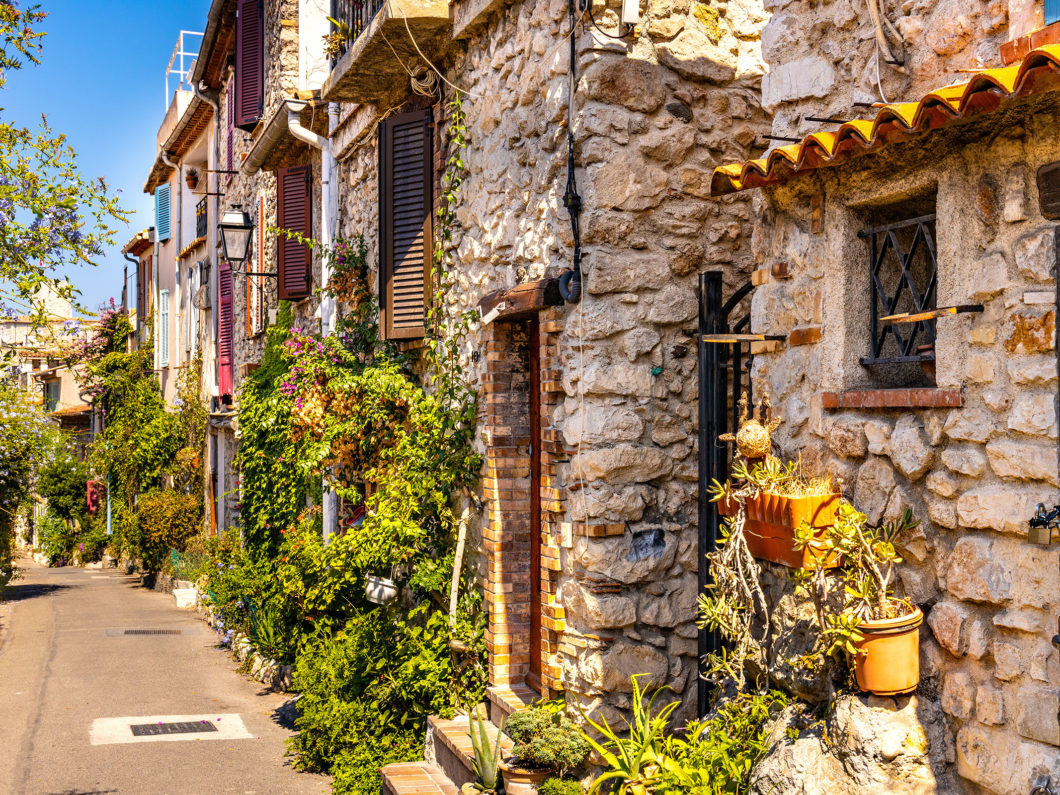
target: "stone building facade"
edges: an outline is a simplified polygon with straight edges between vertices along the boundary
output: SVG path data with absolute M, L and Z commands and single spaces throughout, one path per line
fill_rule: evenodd
M 1056 215 L 1049 196 L 1050 166 L 1059 160 L 1056 108 L 1060 52 L 1051 45 L 1014 59 L 1013 48 L 1034 27 L 1005 3 L 905 4 L 890 18 L 905 41 L 904 75 L 881 64 L 883 92 L 911 103 L 866 109 L 860 128 L 827 126 L 827 135 L 800 139 L 750 167 L 746 162 L 715 173 L 714 194 L 739 197 L 741 188 L 757 187 L 754 254 L 760 273 L 752 304 L 752 330 L 787 338 L 754 358 L 755 389 L 768 391 L 785 420 L 778 438 L 786 457 L 800 457 L 808 472 L 839 475 L 846 495 L 874 521 L 912 509 L 922 525 L 901 543 L 904 592 L 928 615 L 921 637 L 922 694 L 937 693 L 946 724 L 945 748 L 934 748 L 967 792 L 1023 793 L 1045 776 L 1060 779 L 1060 660 L 1051 639 L 1060 613 L 1060 559 L 1054 535 L 1030 532 L 1036 504 L 1058 502 L 1056 293 Z M 875 48 L 871 24 L 848 16 L 843 3 L 820 4 L 776 3 L 762 39 L 771 74 L 763 86 L 764 103 L 775 111 L 774 131 L 791 136 L 822 129 L 805 117 L 841 117 L 858 98 L 880 102 L 874 72 L 859 71 Z M 960 305 L 962 311 L 924 324 L 884 325 L 882 315 Z M 907 256 L 904 268 L 880 247 L 888 237 Z M 819 42 L 807 56 L 801 37 L 815 30 Z M 909 351 L 896 344 L 894 329 L 907 341 L 917 329 Z M 1040 41 L 1058 33 L 1048 28 L 1031 36 Z

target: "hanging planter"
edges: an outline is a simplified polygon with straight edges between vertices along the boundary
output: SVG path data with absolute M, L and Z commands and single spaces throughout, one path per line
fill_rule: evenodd
M 366 598 L 371 602 L 375 604 L 382 605 L 386 604 L 396 599 L 398 592 L 397 586 L 392 580 L 374 575 L 367 575 L 365 583 Z
M 839 556 L 824 552 L 819 545 L 812 542 L 800 551 L 795 545 L 795 531 L 804 521 L 814 528 L 817 537 L 834 524 L 841 497 L 838 493 L 820 495 L 790 496 L 760 493 L 745 500 L 746 512 L 744 535 L 749 550 L 753 557 L 793 568 L 814 569 L 818 567 L 833 568 L 839 565 Z M 740 506 L 733 498 L 719 502 L 719 513 L 723 516 L 735 516 Z
M 922 611 L 914 605 L 911 613 L 895 618 L 875 620 L 862 620 L 858 628 L 863 637 L 862 641 L 855 641 L 854 645 L 858 652 L 855 661 L 855 676 L 860 689 L 877 695 L 888 696 L 912 692 L 919 684 L 919 628 L 924 619 Z
M 197 187 L 199 180 L 199 171 L 195 168 L 189 168 L 185 174 L 185 181 L 188 188 L 193 190 Z

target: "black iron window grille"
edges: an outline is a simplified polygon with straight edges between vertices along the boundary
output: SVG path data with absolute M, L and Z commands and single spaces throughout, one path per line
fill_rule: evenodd
M 207 234 L 207 200 L 204 198 L 196 204 L 195 212 L 196 232 L 196 238 L 204 238 Z
M 385 0 L 331 0 L 331 32 L 336 44 L 332 50 L 335 62 L 345 53 L 352 44 L 366 29 L 376 14 L 384 4 Z
M 901 313 L 920 313 L 935 309 L 937 288 L 937 254 L 935 232 L 936 216 L 932 214 L 860 231 L 858 235 L 867 241 L 869 247 L 871 284 L 870 318 L 871 354 L 860 361 L 865 366 L 927 362 L 934 361 L 935 321 L 931 319 L 905 324 L 881 322 L 882 318 Z

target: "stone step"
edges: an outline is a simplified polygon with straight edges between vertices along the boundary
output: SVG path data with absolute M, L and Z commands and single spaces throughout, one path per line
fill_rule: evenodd
M 425 748 L 425 754 L 427 761 L 443 772 L 457 787 L 475 780 L 473 760 L 474 752 L 469 733 L 469 718 L 465 716 L 448 719 L 430 716 Z M 513 746 L 512 741 L 505 735 L 501 735 L 501 759 L 509 755 Z M 486 727 L 492 745 L 496 740 L 499 730 L 497 726 L 487 722 Z
M 505 685 L 496 687 L 490 687 L 487 691 L 487 696 L 490 703 L 490 719 L 496 724 L 500 725 L 500 721 L 515 712 L 531 706 L 536 701 L 540 698 L 539 694 L 526 685 Z
M 442 771 L 428 762 L 395 763 L 380 769 L 383 795 L 458 795 L 459 789 Z

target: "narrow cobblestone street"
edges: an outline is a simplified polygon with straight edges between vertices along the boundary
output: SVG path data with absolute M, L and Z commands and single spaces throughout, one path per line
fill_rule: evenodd
M 7 795 L 50 795 L 206 793 L 319 793 L 330 791 L 326 778 L 294 772 L 284 760 L 284 742 L 292 733 L 280 724 L 277 710 L 285 703 L 285 695 L 261 692 L 261 686 L 240 676 L 232 657 L 215 647 L 216 636 L 193 614 L 176 610 L 172 596 L 143 589 L 136 579 L 114 571 L 73 568 L 46 569 L 24 559 L 25 578 L 11 586 L 0 620 L 0 700 L 6 706 L 0 732 L 4 758 L 0 765 L 0 793 Z M 173 723 L 204 727 L 203 720 L 219 724 L 217 730 L 137 735 L 128 726 Z M 146 634 L 142 630 L 167 630 L 164 634 Z

